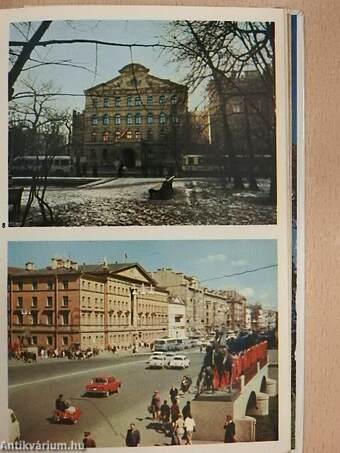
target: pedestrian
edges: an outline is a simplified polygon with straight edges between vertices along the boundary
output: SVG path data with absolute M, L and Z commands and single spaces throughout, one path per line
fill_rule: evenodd
M 185 433 L 184 422 L 182 414 L 179 414 L 177 419 L 174 425 L 174 430 L 176 441 L 176 445 L 181 445 L 183 437 L 184 437 Z
M 178 389 L 174 387 L 174 386 L 173 384 L 169 392 L 170 398 L 172 403 L 174 403 L 175 402 L 179 392 L 178 393 Z
M 92 432 L 84 432 L 83 445 L 85 449 L 90 448 L 96 448 L 96 443 L 94 439 L 92 438 L 91 433 Z
M 235 424 L 231 416 L 228 415 L 227 414 L 226 419 L 224 426 L 225 434 L 224 439 L 224 443 L 234 443 L 236 442 L 235 435 L 236 431 L 235 430 Z
M 171 410 L 171 420 L 173 424 L 177 421 L 178 418 L 181 413 L 177 400 L 176 400 L 172 403 Z
M 233 362 L 234 362 L 232 354 L 227 350 L 226 349 L 226 354 L 224 358 L 223 365 L 224 363 L 224 369 L 227 375 L 228 389 L 229 393 L 233 392 L 232 391 L 232 384 L 233 384 L 232 380 Z
M 190 401 L 188 401 L 182 410 L 183 418 L 185 421 L 186 419 L 190 414 L 191 416 L 191 405 Z
M 184 424 L 186 439 L 186 445 L 192 445 L 192 441 L 193 433 L 195 430 L 195 426 L 196 428 L 195 422 L 190 412 L 186 418 L 185 417 Z
M 155 390 L 152 398 L 151 403 L 153 418 L 154 419 L 160 420 L 161 410 L 161 398 L 158 390 Z
M 165 424 L 169 422 L 170 418 L 170 408 L 166 400 L 165 399 L 160 409 L 161 413 L 161 419 Z
M 140 444 L 141 438 L 139 430 L 136 429 L 135 424 L 131 423 L 126 435 L 126 446 L 129 447 L 138 447 Z

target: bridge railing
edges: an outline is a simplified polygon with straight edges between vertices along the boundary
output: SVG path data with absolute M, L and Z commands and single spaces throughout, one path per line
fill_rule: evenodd
M 231 386 L 235 389 L 241 390 L 240 389 L 241 384 L 240 379 L 243 374 L 246 385 L 256 374 L 258 369 L 257 364 L 258 362 L 261 368 L 267 364 L 268 348 L 268 344 L 266 340 L 251 347 L 237 355 L 233 356 L 232 370 L 231 374 L 225 371 L 221 379 L 215 367 L 214 372 L 214 389 L 222 389 Z

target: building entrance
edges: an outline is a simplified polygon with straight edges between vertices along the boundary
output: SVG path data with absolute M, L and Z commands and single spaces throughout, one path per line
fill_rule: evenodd
M 122 150 L 121 155 L 122 164 L 128 168 L 133 168 L 136 166 L 136 162 L 135 153 L 134 149 L 130 148 L 126 148 Z

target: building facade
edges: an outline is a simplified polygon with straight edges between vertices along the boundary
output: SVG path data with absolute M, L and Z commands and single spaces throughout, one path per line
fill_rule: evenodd
M 107 82 L 92 87 L 85 91 L 85 107 L 82 113 L 73 113 L 73 151 L 78 173 L 87 173 L 116 174 L 119 169 L 123 167 L 125 172 L 148 175 L 176 173 L 180 165 L 182 149 L 186 136 L 188 90 L 186 86 L 178 84 L 167 79 L 162 79 L 149 74 L 149 69 L 140 64 L 128 64 L 119 71 L 120 75 Z
M 40 348 L 61 350 L 73 347 L 84 349 L 91 347 L 101 349 L 115 346 L 126 348 L 138 342 L 150 343 L 156 339 L 168 335 L 168 293 L 155 287 L 155 282 L 138 263 L 124 264 L 80 265 L 72 261 L 53 258 L 51 266 L 35 270 L 33 263 L 27 263 L 25 269 L 9 268 L 8 275 L 8 333 L 9 345 L 26 346 L 36 346 Z
M 168 319 L 169 325 L 168 330 L 170 338 L 182 338 L 186 337 L 186 311 L 184 302 L 178 297 L 169 296 L 168 303 Z

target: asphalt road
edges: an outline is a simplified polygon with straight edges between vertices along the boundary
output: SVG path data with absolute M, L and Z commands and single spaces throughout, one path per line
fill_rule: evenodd
M 204 356 L 197 351 L 185 354 L 191 359 L 191 367 L 185 370 L 146 370 L 146 362 L 148 355 L 99 357 L 85 361 L 74 361 L 58 360 L 35 364 L 15 364 L 9 366 L 9 407 L 14 410 L 20 423 L 22 439 L 33 442 L 39 441 L 66 442 L 81 442 L 84 431 L 91 431 L 98 447 L 113 447 L 124 446 L 126 431 L 130 423 L 134 422 L 141 433 L 143 446 L 170 444 L 170 439 L 158 430 L 147 411 L 154 390 L 159 390 L 162 398 L 169 400 L 169 390 L 172 384 L 178 386 L 184 374 L 190 375 L 195 383 Z M 85 385 L 90 378 L 101 375 L 113 375 L 122 380 L 122 391 L 118 394 L 114 394 L 109 397 L 84 397 Z M 53 412 L 55 399 L 61 393 L 74 405 L 79 407 L 82 413 L 79 423 L 75 425 L 63 425 L 51 423 L 50 418 Z M 181 398 L 180 405 L 182 409 L 186 402 L 194 397 L 194 392 Z

